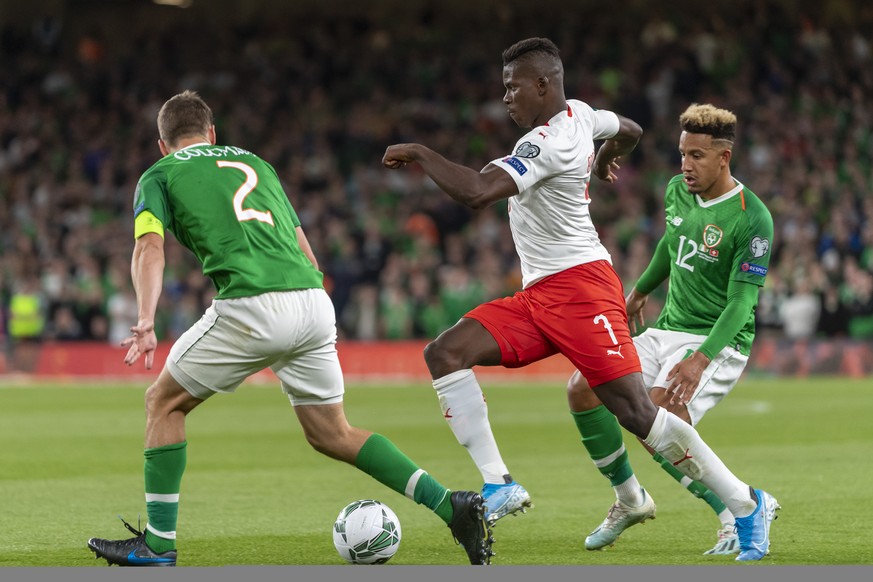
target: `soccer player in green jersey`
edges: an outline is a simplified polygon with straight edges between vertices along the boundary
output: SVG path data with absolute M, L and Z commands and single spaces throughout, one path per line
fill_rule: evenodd
M 125 566 L 176 566 L 176 531 L 180 486 L 186 462 L 185 416 L 214 393 L 231 393 L 249 376 L 268 367 L 277 375 L 311 446 L 325 455 L 352 464 L 395 491 L 433 510 L 447 525 L 474 565 L 490 563 L 492 538 L 483 517 L 483 499 L 476 491 L 449 491 L 407 457 L 385 437 L 349 425 L 343 410 L 344 383 L 336 348 L 335 313 L 308 241 L 273 168 L 254 154 L 238 147 L 216 145 L 212 111 L 196 93 L 186 91 L 168 100 L 158 113 L 159 145 L 163 157 L 142 175 L 136 189 L 134 207 L 136 240 L 131 269 L 138 302 L 138 321 L 122 344 L 129 348 L 124 361 L 130 366 L 144 356 L 146 369 L 152 369 L 157 342 L 153 324 L 164 273 L 164 232 L 169 229 L 197 258 L 219 292 L 210 308 L 174 345 L 157 380 L 146 390 L 145 488 L 148 522 L 143 533 L 124 522 L 136 537 L 120 540 L 90 539 L 87 546 L 110 564 Z
M 747 363 L 755 331 L 755 308 L 769 265 L 773 233 L 772 218 L 763 201 L 731 175 L 730 166 L 736 123 L 734 113 L 708 105 L 693 104 L 680 116 L 682 172 L 668 182 L 665 197 L 666 229 L 646 270 L 625 299 L 632 331 L 643 325 L 643 310 L 649 294 L 669 278 L 667 300 L 655 325 L 633 339 L 652 401 L 694 425 L 732 390 Z M 613 544 L 626 528 L 655 516 L 655 505 L 636 478 L 628 460 L 619 426 L 578 372 L 574 373 L 568 387 L 569 406 L 587 451 L 602 474 L 610 480 L 618 497 L 602 524 L 586 538 L 585 547 L 594 551 Z M 717 545 L 704 554 L 731 554 L 740 552 L 734 516 L 713 492 L 680 472 L 677 467 L 647 447 L 664 470 L 696 496 L 706 500 L 721 520 Z M 779 506 L 772 497 L 767 497 L 764 518 L 772 522 Z

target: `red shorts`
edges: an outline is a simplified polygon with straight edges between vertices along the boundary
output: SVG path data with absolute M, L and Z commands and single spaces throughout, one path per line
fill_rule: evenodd
M 504 368 L 521 367 L 558 353 L 567 357 L 593 387 L 631 373 L 641 371 L 639 359 L 630 335 L 622 284 L 611 265 L 602 260 L 573 267 L 542 279 L 530 287 L 513 295 L 483 304 L 464 315 L 480 322 L 499 343 Z

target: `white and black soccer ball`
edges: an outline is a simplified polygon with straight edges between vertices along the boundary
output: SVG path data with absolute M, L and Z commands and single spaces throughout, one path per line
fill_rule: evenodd
M 342 558 L 353 564 L 384 564 L 398 551 L 401 539 L 401 526 L 396 514 L 387 506 L 377 500 L 357 500 L 341 510 L 333 526 L 333 538 L 335 547 Z

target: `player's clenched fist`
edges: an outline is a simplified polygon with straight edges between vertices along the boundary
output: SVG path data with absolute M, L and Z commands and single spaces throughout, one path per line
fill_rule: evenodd
M 383 165 L 390 169 L 395 169 L 400 168 L 411 162 L 415 161 L 414 152 L 416 144 L 397 144 L 392 145 L 387 148 L 382 161 Z

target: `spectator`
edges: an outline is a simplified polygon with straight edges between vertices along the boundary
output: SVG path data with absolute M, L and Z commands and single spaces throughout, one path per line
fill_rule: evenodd
M 818 326 L 821 307 L 819 297 L 813 293 L 810 283 L 805 278 L 798 281 L 793 292 L 786 297 L 781 304 L 779 310 L 785 337 L 794 340 L 805 340 L 814 336 Z
M 121 257 L 127 262 L 133 247 L 130 203 L 137 178 L 153 161 L 152 125 L 159 98 L 183 83 L 222 105 L 217 130 L 230 141 L 266 147 L 332 284 L 340 331 L 345 337 L 375 339 L 417 337 L 451 324 L 465 302 L 507 294 L 521 285 L 503 204 L 475 213 L 439 195 L 423 173 L 388 173 L 377 165 L 386 143 L 425 140 L 472 167 L 499 156 L 487 144 L 511 142 L 516 134 L 500 102 L 501 80 L 487 72 L 505 37 L 518 35 L 525 25 L 524 13 L 512 5 L 504 8 L 499 33 L 485 22 L 482 11 L 436 12 L 414 3 L 388 22 L 377 11 L 349 17 L 307 3 L 305 28 L 295 18 L 247 21 L 244 29 L 218 18 L 205 20 L 196 32 L 203 42 L 188 45 L 172 42 L 190 32 L 188 23 L 144 2 L 129 8 L 131 26 L 119 36 L 107 19 L 93 18 L 97 4 L 30 21 L 8 11 L 0 29 L 0 310 L 11 316 L 11 301 L 21 280 L 39 276 L 42 315 L 53 321 L 59 305 L 70 306 L 80 323 L 81 339 L 118 338 L 122 327 L 119 289 L 112 265 Z M 663 4 L 641 30 L 631 16 L 651 7 L 641 4 L 615 14 L 596 14 L 600 26 L 581 37 L 558 9 L 541 20 L 542 31 L 574 54 L 574 62 L 602 62 L 603 77 L 582 70 L 568 71 L 568 93 L 605 108 L 638 113 L 646 132 L 635 154 L 625 161 L 620 185 L 592 184 L 592 211 L 624 283 L 636 280 L 647 246 L 661 234 L 660 188 L 677 165 L 672 120 L 692 101 L 717 101 L 747 120 L 737 135 L 749 156 L 736 162 L 735 175 L 753 185 L 771 209 L 776 227 L 772 284 L 763 290 L 757 318 L 765 333 L 783 333 L 782 301 L 795 310 L 798 274 L 823 266 L 829 280 L 809 290 L 822 295 L 819 333 L 866 335 L 865 277 L 873 271 L 873 88 L 872 11 L 862 3 L 845 3 L 835 12 L 831 2 L 801 1 L 790 10 L 782 1 L 745 2 L 715 7 L 705 16 Z M 164 292 L 169 316 L 161 325 L 162 339 L 169 339 L 212 299 L 211 284 L 198 273 L 192 256 L 169 238 Z M 593 8 L 572 4 L 582 20 L 595 17 Z M 849 280 L 845 264 L 852 262 L 861 273 Z M 290 2 L 282 9 L 301 13 L 305 9 Z M 196 2 L 186 13 L 208 9 Z M 463 45 L 464 51 L 432 50 Z M 788 117 L 792 123 L 767 123 Z
M 35 371 L 39 352 L 39 345 L 42 339 L 45 326 L 45 303 L 41 290 L 39 280 L 35 277 L 31 276 L 20 282 L 12 292 L 9 302 L 9 314 L 8 331 L 10 339 L 12 355 L 12 368 L 17 371 L 30 372 Z

